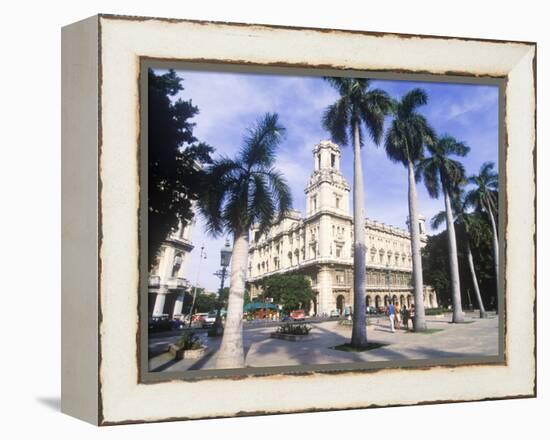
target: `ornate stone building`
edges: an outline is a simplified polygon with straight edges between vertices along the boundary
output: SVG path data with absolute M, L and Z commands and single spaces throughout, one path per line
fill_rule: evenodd
M 315 296 L 313 303 L 307 306 L 310 315 L 321 315 L 337 309 L 341 314 L 347 306 L 353 306 L 353 259 L 352 255 L 353 223 L 350 208 L 350 187 L 340 170 L 340 147 L 329 141 L 323 141 L 314 147 L 314 170 L 305 189 L 306 199 L 306 214 L 303 218 L 299 211 L 292 211 L 278 224 L 273 227 L 265 234 L 260 235 L 257 229 L 252 228 L 248 272 L 248 284 L 252 298 L 260 296 L 262 279 L 275 274 L 298 273 L 306 275 L 311 281 Z M 412 287 L 412 265 L 410 236 L 408 231 L 371 220 L 365 218 L 367 288 L 365 293 L 367 306 L 384 306 L 391 299 L 409 307 L 415 302 Z M 434 291 L 428 287 L 424 288 L 425 307 L 437 307 L 437 301 Z M 421 244 L 426 244 L 424 219 L 420 218 Z
M 149 272 L 149 314 L 154 317 L 164 315 L 181 315 L 185 292 L 189 290 L 189 282 L 184 276 L 188 259 L 188 255 L 194 247 L 191 241 L 191 234 L 194 223 L 193 221 L 186 225 L 180 224 L 177 231 L 169 236 L 163 243 L 159 252 L 159 256 L 156 266 Z

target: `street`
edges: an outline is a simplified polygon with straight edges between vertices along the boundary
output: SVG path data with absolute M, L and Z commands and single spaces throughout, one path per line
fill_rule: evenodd
M 313 328 L 310 341 L 294 342 L 270 338 L 269 334 L 281 323 L 272 321 L 257 323 L 245 323 L 244 338 L 246 365 L 252 367 L 301 365 L 354 362 L 366 362 L 396 360 L 431 359 L 476 356 L 491 356 L 498 355 L 498 317 L 493 314 L 487 319 L 479 319 L 478 314 L 468 314 L 465 324 L 450 324 L 450 314 L 442 317 L 426 317 L 431 333 L 415 333 L 402 329 L 391 333 L 387 316 L 378 316 L 370 319 L 371 323 L 367 331 L 369 341 L 383 344 L 380 348 L 362 352 L 347 352 L 335 350 L 334 347 L 349 342 L 351 335 L 351 326 L 340 325 L 336 320 L 312 320 L 308 322 Z M 206 329 L 197 329 L 195 332 L 207 347 L 207 353 L 201 359 L 174 362 L 160 363 L 158 355 L 167 350 L 169 344 L 175 342 L 180 334 L 160 335 L 151 338 L 149 348 L 151 361 L 149 366 L 155 371 L 181 371 L 214 368 L 214 357 L 222 338 L 208 338 Z

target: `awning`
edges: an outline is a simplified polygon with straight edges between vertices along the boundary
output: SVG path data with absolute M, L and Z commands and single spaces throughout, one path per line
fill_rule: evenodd
M 253 303 L 246 304 L 244 307 L 244 311 L 247 312 L 263 309 L 279 310 L 278 309 L 277 305 L 271 303 L 257 302 L 253 302 Z

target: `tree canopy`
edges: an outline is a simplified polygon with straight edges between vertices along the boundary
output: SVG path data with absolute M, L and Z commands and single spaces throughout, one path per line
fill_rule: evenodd
M 452 158 L 452 156 L 465 157 L 471 149 L 463 142 L 458 141 L 451 136 L 446 135 L 437 139 L 434 143 L 426 145 L 428 151 L 430 152 L 431 156 L 420 161 L 417 167 L 416 174 L 417 180 L 424 179 L 425 185 L 429 194 L 433 198 L 438 198 L 441 191 L 447 191 L 451 196 L 466 179 L 464 165 L 460 162 Z
M 214 151 L 212 147 L 197 140 L 193 133 L 195 125 L 191 120 L 199 113 L 199 109 L 189 100 L 176 99 L 177 94 L 184 90 L 181 79 L 173 69 L 163 74 L 157 74 L 149 68 L 148 77 L 148 218 L 149 268 L 154 265 L 161 245 L 168 235 L 176 230 L 179 222 L 187 223 L 193 218 L 192 203 L 199 199 L 204 191 L 202 166 L 211 162 L 210 154 Z
M 403 98 L 393 104 L 393 111 L 395 116 L 387 130 L 384 145 L 387 155 L 390 160 L 407 166 L 409 162 L 415 163 L 424 157 L 424 146 L 433 142 L 435 138 L 435 133 L 425 117 L 418 112 L 418 107 L 427 104 L 428 100 L 428 96 L 424 90 L 419 88 L 415 88 L 403 96 Z
M 466 239 L 470 238 L 471 248 L 475 262 L 475 266 L 482 298 L 488 309 L 494 308 L 496 304 L 496 281 L 494 273 L 490 224 L 485 221 L 480 221 L 479 215 L 471 214 L 468 237 L 463 226 L 456 228 L 457 243 L 464 243 Z M 426 284 L 432 286 L 437 292 L 439 302 L 444 306 L 451 305 L 451 287 L 449 273 L 449 258 L 447 244 L 447 230 L 437 234 L 428 236 L 428 241 L 422 252 L 424 275 Z M 467 256 L 464 246 L 458 246 L 458 259 L 462 288 L 461 296 L 464 304 L 468 304 L 470 299 L 475 306 L 474 290 L 468 267 Z M 471 295 L 468 299 L 468 290 Z
M 275 169 L 276 151 L 285 131 L 276 113 L 267 113 L 246 132 L 239 154 L 234 160 L 223 156 L 215 161 L 207 168 L 206 181 L 207 191 L 199 201 L 199 207 L 206 221 L 209 232 L 214 236 L 224 232 L 239 234 L 246 232 L 256 223 L 261 234 L 283 217 L 290 209 L 292 205 L 291 191 L 282 173 Z
M 364 136 L 362 123 L 375 144 L 379 144 L 383 134 L 385 116 L 391 112 L 392 102 L 388 94 L 380 89 L 370 89 L 370 79 L 362 78 L 326 77 L 325 80 L 329 82 L 333 88 L 337 90 L 340 96 L 338 100 L 326 108 L 322 118 L 322 125 L 331 135 L 332 139 L 341 145 L 348 145 L 354 140 L 354 129 L 357 124 L 360 144 L 363 145 Z
M 274 275 L 266 279 L 264 283 L 264 293 L 265 297 L 273 298 L 274 302 L 281 305 L 286 312 L 303 307 L 315 296 L 308 279 L 304 275 L 284 274 L 280 275 Z

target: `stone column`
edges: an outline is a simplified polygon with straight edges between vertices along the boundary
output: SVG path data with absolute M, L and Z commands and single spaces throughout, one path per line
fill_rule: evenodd
M 166 298 L 167 291 L 159 291 L 156 296 L 155 300 L 155 304 L 153 310 L 152 316 L 155 317 L 162 315 L 164 311 L 164 307 Z
M 331 310 L 335 308 L 335 301 L 333 297 L 332 284 L 332 276 L 331 269 L 327 266 L 321 266 L 318 273 L 317 277 L 319 294 L 318 295 L 318 314 L 324 314 L 322 313 L 330 314 Z
M 184 293 L 180 293 L 182 294 L 178 294 L 178 295 L 175 302 L 173 311 L 173 315 L 181 315 L 182 313 L 184 298 Z

